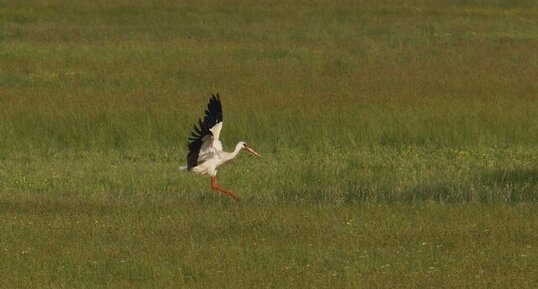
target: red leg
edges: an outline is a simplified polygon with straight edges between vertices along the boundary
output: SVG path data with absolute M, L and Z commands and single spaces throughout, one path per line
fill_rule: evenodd
M 211 179 L 211 185 L 212 189 L 220 192 L 225 194 L 229 196 L 236 201 L 240 200 L 239 199 L 237 195 L 233 192 L 225 190 L 220 187 L 216 181 L 216 176 L 212 176 Z

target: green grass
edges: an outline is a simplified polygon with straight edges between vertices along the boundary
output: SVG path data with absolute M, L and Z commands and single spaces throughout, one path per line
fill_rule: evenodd
M 10 1 L 0 6 L 0 235 L 0 288 L 217 288 L 538 288 L 537 216 L 538 184 L 538 10 L 533 1 L 283 1 L 266 3 L 262 1 L 131 1 Z M 227 149 L 244 139 L 264 156 L 260 159 L 243 156 L 219 169 L 219 182 L 242 197 L 238 204 L 211 191 L 208 178 L 182 173 L 177 169 L 185 161 L 186 139 L 213 91 L 222 94 L 225 121 L 222 138 Z
M 3 242 L 0 254 L 2 258 L 3 288 L 71 288 L 75 286 L 83 288 L 216 288 L 433 288 L 533 288 L 536 284 L 536 241 L 537 211 L 535 205 L 497 206 L 466 205 L 462 206 L 430 204 L 377 206 L 320 204 L 316 205 L 300 204 L 278 206 L 256 201 L 244 201 L 237 204 L 214 198 L 193 202 L 166 196 L 154 195 L 146 199 L 85 198 L 4 198 L 0 204 Z

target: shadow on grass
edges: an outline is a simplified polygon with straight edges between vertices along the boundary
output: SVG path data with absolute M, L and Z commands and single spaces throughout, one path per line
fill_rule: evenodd
M 16 198 L 12 197 L 0 197 L 0 212 L 4 213 L 33 214 L 74 214 L 93 212 L 104 212 L 109 211 L 112 207 L 116 207 L 117 204 L 89 199 L 77 198 L 54 197 L 35 196 L 37 197 L 20 197 Z
M 509 203 L 538 202 L 538 169 L 523 169 L 519 168 L 517 169 L 501 169 L 489 171 L 478 175 L 474 180 L 463 182 L 451 179 L 438 180 L 419 183 L 409 188 L 399 189 L 390 186 L 384 187 L 377 187 L 366 184 L 349 184 L 347 189 L 343 194 L 343 198 L 344 202 L 349 203 L 364 202 L 369 203 L 409 203 L 426 201 L 444 203 L 466 203 L 470 202 L 491 203 L 496 203 L 500 202 Z
M 534 202 L 538 201 L 538 168 L 518 168 L 514 169 L 498 169 L 484 174 L 482 178 L 485 184 L 493 190 L 491 191 L 498 191 L 507 202 Z

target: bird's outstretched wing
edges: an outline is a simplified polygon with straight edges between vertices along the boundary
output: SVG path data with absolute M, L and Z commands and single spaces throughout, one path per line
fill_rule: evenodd
M 199 118 L 198 126 L 194 125 L 193 131 L 190 137 L 188 146 L 189 152 L 187 158 L 187 169 L 191 169 L 206 160 L 213 157 L 217 153 L 222 150 L 222 147 L 219 140 L 220 133 L 223 118 L 222 107 L 219 94 L 212 95 L 212 96 L 209 100 L 203 121 Z

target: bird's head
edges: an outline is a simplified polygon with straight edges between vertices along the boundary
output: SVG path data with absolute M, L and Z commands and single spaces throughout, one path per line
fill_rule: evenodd
M 244 142 L 240 142 L 241 148 L 254 155 L 260 157 L 260 156 L 253 148 L 249 146 Z

